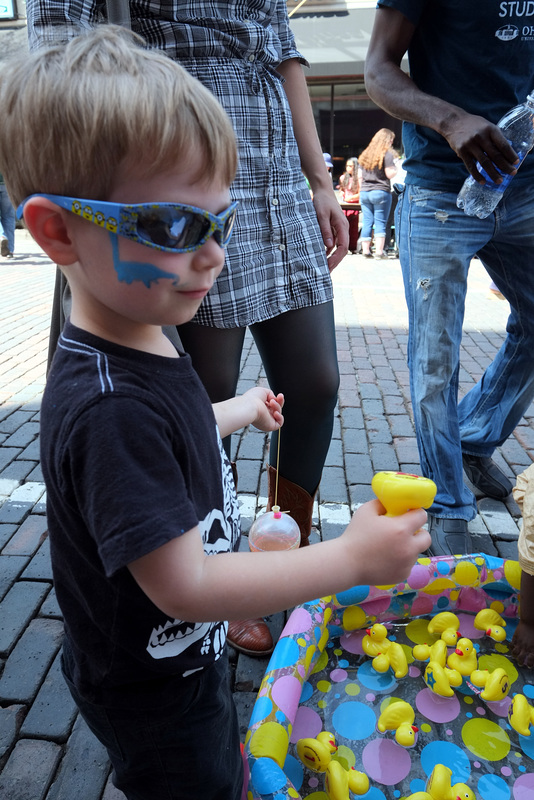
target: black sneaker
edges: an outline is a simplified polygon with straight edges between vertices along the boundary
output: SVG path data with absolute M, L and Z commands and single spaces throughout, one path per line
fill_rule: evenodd
M 3 237 L 0 242 L 0 255 L 3 257 L 7 257 L 10 253 L 7 238 Z
M 499 467 L 494 463 L 490 457 L 477 456 L 465 454 L 462 454 L 463 468 L 469 480 L 480 492 L 489 497 L 500 500 L 506 499 L 512 491 L 512 484 Z
M 439 518 L 429 515 L 428 518 L 428 529 L 431 536 L 432 542 L 428 552 L 432 556 L 455 555 L 463 555 L 472 553 L 472 542 L 468 527 L 467 521 L 462 519 L 453 519 Z

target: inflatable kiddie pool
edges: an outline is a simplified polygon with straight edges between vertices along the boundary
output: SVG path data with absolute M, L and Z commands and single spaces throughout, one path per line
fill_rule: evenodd
M 518 562 L 481 555 L 457 557 L 421 558 L 404 583 L 387 587 L 358 586 L 335 596 L 318 599 L 294 609 L 275 648 L 257 696 L 245 742 L 250 775 L 247 797 L 259 800 L 326 800 L 325 775 L 306 768 L 297 755 L 296 741 L 330 731 L 339 747 L 332 757 L 347 770 L 353 767 L 369 776 L 369 789 L 362 794 L 341 793 L 346 798 L 359 796 L 366 800 L 400 800 L 422 790 L 437 763 L 451 769 L 452 784 L 464 781 L 480 800 L 534 800 L 534 736 L 517 734 L 508 721 L 508 711 L 514 695 L 519 692 L 534 704 L 533 672 L 518 667 L 509 655 L 509 644 L 518 619 L 520 572 Z M 470 638 L 476 647 L 479 669 L 492 671 L 499 667 L 506 669 L 511 687 L 507 696 L 497 701 L 484 701 L 465 679 L 449 698 L 435 694 L 424 682 L 425 663 L 414 659 L 411 649 L 415 644 L 432 643 L 440 636 L 428 634 L 428 622 L 442 611 L 452 611 L 458 616 L 461 636 Z M 396 680 L 392 670 L 379 674 L 361 647 L 367 628 L 378 621 L 388 628 L 388 638 L 402 644 L 408 659 L 408 675 Z M 381 733 L 376 729 L 379 716 L 387 705 L 401 698 L 413 708 L 417 730 L 412 747 L 398 745 L 392 730 Z M 476 614 L 489 607 L 506 619 L 506 639 L 498 644 L 472 625 Z

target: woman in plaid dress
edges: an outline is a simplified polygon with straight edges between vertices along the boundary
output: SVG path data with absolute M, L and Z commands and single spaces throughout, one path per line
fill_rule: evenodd
M 313 503 L 330 443 L 339 381 L 330 272 L 348 252 L 347 223 L 334 194 L 317 135 L 302 66 L 305 61 L 297 49 L 289 27 L 286 0 L 141 0 L 131 7 L 131 28 L 184 66 L 217 96 L 232 120 L 238 141 L 239 167 L 231 198 L 240 202 L 234 234 L 227 251 L 225 268 L 192 323 L 178 329 L 184 346 L 214 403 L 235 396 L 246 327 L 251 328 L 271 389 L 285 394 L 284 423 L 278 479 L 278 503 L 298 520 L 303 545 L 309 543 Z M 106 5 L 100 0 L 71 0 L 63 6 L 50 0 L 27 0 L 30 46 L 79 34 L 81 29 L 105 21 Z M 266 655 L 274 645 L 263 619 L 231 623 L 227 639 L 239 649 L 252 655 Z M 273 503 L 276 472 L 277 434 L 270 440 L 269 503 Z M 313 202 L 304 176 L 308 179 L 313 195 Z

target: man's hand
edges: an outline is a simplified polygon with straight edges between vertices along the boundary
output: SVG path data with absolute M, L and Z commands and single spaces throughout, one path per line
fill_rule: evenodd
M 440 131 L 456 154 L 461 158 L 472 177 L 479 183 L 484 183 L 485 179 L 477 169 L 477 161 L 495 183 L 499 183 L 503 180 L 500 173 L 515 174 L 519 158 L 499 128 L 482 117 L 462 112 L 453 114 L 444 124 Z

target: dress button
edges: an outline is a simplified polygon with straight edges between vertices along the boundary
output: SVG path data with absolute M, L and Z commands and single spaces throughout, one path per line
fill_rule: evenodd
M 272 205 L 277 206 L 279 202 L 277 198 L 273 198 L 272 201 Z
M 248 58 L 249 61 L 251 62 L 255 61 L 255 56 L 254 54 L 250 54 Z
M 284 244 L 280 244 L 279 246 L 279 250 L 282 251 L 284 251 L 286 249 Z

